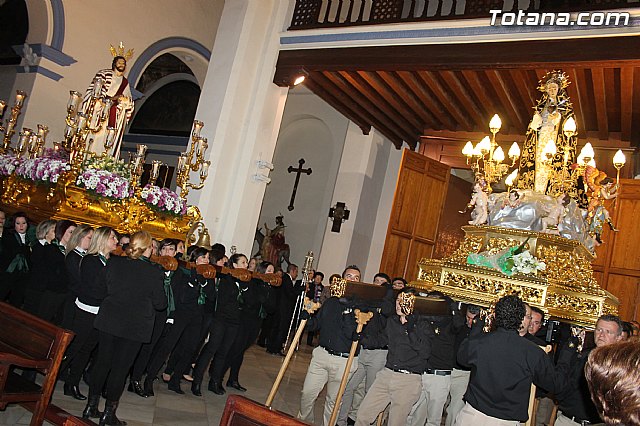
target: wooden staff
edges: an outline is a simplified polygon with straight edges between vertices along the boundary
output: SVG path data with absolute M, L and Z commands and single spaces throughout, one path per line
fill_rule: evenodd
M 265 406 L 270 408 L 284 375 L 294 351 L 307 322 L 307 319 L 302 319 L 294 336 L 291 345 L 290 345 L 284 360 L 265 403 Z M 320 304 L 314 302 L 307 298 L 305 298 L 303 308 L 310 314 L 319 308 Z
M 528 410 L 528 419 L 524 426 L 531 426 L 535 424 L 535 417 L 537 405 L 535 397 L 536 391 L 536 385 L 532 383 L 530 392 Z M 545 346 L 538 346 L 547 354 L 551 351 L 552 347 L 550 344 Z
M 335 425 L 340 406 L 341 400 L 345 390 L 349 376 L 350 370 L 359 342 L 357 340 L 352 342 L 350 351 L 337 395 L 329 423 L 329 425 Z M 356 308 L 355 313 L 357 325 L 356 333 L 360 333 L 365 325 L 373 316 L 373 312 L 363 312 Z

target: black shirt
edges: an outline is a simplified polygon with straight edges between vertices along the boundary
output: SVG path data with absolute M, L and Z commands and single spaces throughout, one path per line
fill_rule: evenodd
M 319 345 L 333 352 L 346 353 L 350 351 L 357 325 L 353 309 L 349 304 L 343 303 L 336 297 L 329 297 L 316 314 L 309 319 L 306 326 L 306 330 L 313 331 L 321 330 L 319 341 Z
M 460 315 L 451 315 L 453 316 L 432 317 L 430 323 L 434 332 L 431 348 L 431 355 L 428 361 L 428 368 L 440 370 L 450 370 L 454 368 L 456 363 L 455 342 L 458 331 L 463 327 L 465 327 L 464 320 Z
M 560 355 L 558 361 L 558 367 L 564 367 L 567 375 L 567 386 L 560 392 L 556 393 L 557 400 L 559 401 L 559 408 L 565 416 L 571 417 L 575 416 L 577 420 L 585 420 L 595 423 L 600 423 L 601 421 L 596 408 L 591 399 L 590 393 L 584 372 L 584 368 L 590 352 L 592 349 L 585 350 L 578 354 L 574 349 L 566 347 L 560 351 Z
M 458 354 L 458 360 L 462 365 L 472 366 L 472 375 L 465 396 L 466 402 L 486 415 L 505 420 L 525 422 L 528 418 L 528 403 L 532 382 L 551 392 L 557 392 L 564 382 L 562 375 L 557 374 L 552 361 L 543 350 L 528 340 L 521 337 L 516 330 L 508 330 L 501 328 L 489 333 L 481 333 L 482 323 L 475 324 L 470 337 L 462 342 Z
M 206 279 L 192 270 L 186 270 L 179 267 L 171 279 L 171 285 L 176 311 L 189 312 L 195 315 L 200 315 L 204 313 L 204 304 L 200 305 L 198 302 L 202 291 L 206 298 L 213 298 L 214 286 L 213 282 Z
M 220 274 L 220 279 L 217 284 L 216 307 L 214 316 L 216 319 L 232 325 L 239 325 L 242 317 L 241 312 L 241 306 L 243 303 L 243 294 L 247 289 L 247 283 L 240 281 L 230 275 Z
M 363 306 L 368 304 L 373 316 L 364 327 L 362 333 L 362 337 L 360 341 L 362 347 L 369 350 L 384 349 L 388 348 L 388 340 L 386 330 L 386 324 L 389 316 L 395 315 L 395 303 L 393 290 L 391 286 L 388 286 L 386 294 L 382 301 L 376 302 L 366 301 L 368 302 L 362 302 Z
M 398 315 L 393 315 L 387 320 L 386 329 L 388 340 L 388 352 L 385 367 L 395 370 L 404 370 L 421 375 L 425 370 L 427 366 L 427 362 L 431 353 L 431 339 L 433 335 L 433 331 L 429 322 L 426 318 L 422 317 L 409 316 L 407 323 L 402 324 Z

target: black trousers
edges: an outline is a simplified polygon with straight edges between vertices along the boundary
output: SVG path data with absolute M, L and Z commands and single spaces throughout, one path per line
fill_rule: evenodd
M 188 365 L 196 363 L 200 352 L 205 344 L 205 339 L 209 333 L 209 330 L 213 321 L 213 313 L 209 313 L 205 312 L 202 318 L 196 342 L 193 348 L 191 350 L 185 343 L 186 340 L 184 334 L 180 339 L 175 350 L 171 353 L 164 371 L 165 374 L 173 375 L 179 360 L 185 357 L 189 359 L 185 373 L 188 369 Z
M 159 340 L 163 334 L 166 323 L 167 316 L 165 311 L 161 312 L 156 312 L 152 334 L 150 342 L 142 344 L 140 351 L 135 359 L 131 374 L 131 380 L 140 381 L 147 368 L 153 353 Z
M 59 371 L 63 373 L 69 368 L 69 373 L 64 382 L 69 385 L 78 385 L 83 374 L 84 370 L 89 362 L 91 355 L 98 343 L 98 332 L 93 325 L 96 315 L 93 314 L 76 307 L 73 323 L 71 329 L 75 333 L 75 337 L 65 352 L 65 358 L 61 366 Z
M 147 368 L 147 377 L 152 379 L 156 377 L 170 353 L 176 349 L 179 342 L 186 347 L 185 352 L 191 353 L 195 348 L 200 331 L 200 327 L 202 320 L 202 315 L 191 311 L 172 312 L 173 324 L 167 323 L 162 336 L 158 342 L 154 350 Z M 177 360 L 172 377 L 172 381 L 179 383 L 180 379 L 190 363 L 191 356 L 182 356 Z
M 99 344 L 97 357 L 93 369 L 90 384 L 89 395 L 92 396 L 100 395 L 104 387 L 106 399 L 110 401 L 118 401 L 123 393 L 126 378 L 141 347 L 143 343 L 119 337 L 117 337 L 103 331 L 99 331 Z
M 233 382 L 238 382 L 240 369 L 243 362 L 245 352 L 256 340 L 258 336 L 262 322 L 262 319 L 257 317 L 251 317 L 248 315 L 240 325 L 238 333 L 226 358 L 226 363 L 222 377 L 223 377 L 227 370 L 230 369 L 228 381 Z
M 269 352 L 276 353 L 282 351 L 288 334 L 295 306 L 295 300 L 291 301 L 283 298 L 280 302 L 278 321 L 277 325 L 275 325 L 268 342 L 267 343 L 267 349 Z
M 57 293 L 49 290 L 45 290 L 42 295 L 37 316 L 47 321 L 57 325 L 61 325 L 63 320 L 65 303 L 68 296 L 68 293 Z
M 210 328 L 209 340 L 202 350 L 199 356 L 194 369 L 194 383 L 200 383 L 203 381 L 204 373 L 210 363 L 209 371 L 210 377 L 210 381 L 216 381 L 221 382 L 227 355 L 239 330 L 239 325 L 235 324 L 229 324 L 214 318 Z M 211 364 L 212 358 L 214 360 Z

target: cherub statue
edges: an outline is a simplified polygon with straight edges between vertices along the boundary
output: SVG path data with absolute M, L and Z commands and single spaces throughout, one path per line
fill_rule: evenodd
M 471 199 L 467 206 L 467 209 L 473 208 L 471 215 L 471 219 L 468 223 L 472 225 L 482 225 L 486 223 L 488 219 L 488 196 L 485 191 L 486 187 L 486 183 L 483 181 L 476 181 L 474 185 L 474 191 Z
M 602 243 L 601 237 L 603 224 L 606 222 L 612 231 L 618 232 L 610 218 L 608 210 L 604 207 L 604 201 L 616 198 L 618 194 L 618 185 L 603 172 L 598 170 L 593 167 L 588 166 L 585 171 L 585 181 L 587 188 L 587 195 L 589 199 L 586 221 L 589 226 L 589 231 L 594 237 L 598 245 Z
M 505 197 L 502 206 L 502 208 L 510 207 L 511 209 L 519 207 L 521 205 L 523 196 L 522 196 L 518 190 L 512 189 L 509 193 L 507 197 Z
M 541 232 L 550 234 L 559 235 L 558 225 L 565 214 L 565 209 L 571 200 L 566 194 L 561 194 L 556 197 L 555 202 L 551 207 L 541 206 L 547 213 L 547 215 L 541 219 L 542 228 Z

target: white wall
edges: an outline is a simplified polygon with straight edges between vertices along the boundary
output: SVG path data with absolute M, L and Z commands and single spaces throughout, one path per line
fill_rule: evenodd
M 258 225 L 264 231 L 264 222 L 271 230 L 275 224 L 275 217 L 282 213 L 286 227 L 285 238 L 291 249 L 291 261 L 301 266 L 308 251 L 313 251 L 317 261 L 328 220 L 328 215 L 348 124 L 348 120 L 319 98 L 303 87 L 296 87 L 289 92 L 276 147 L 273 159 L 274 169 L 269 176 L 272 180 L 267 186 Z M 312 168 L 312 175 L 301 174 L 293 211 L 287 210 L 295 180 L 295 173 L 287 173 L 288 166 L 298 167 L 299 158 L 305 158 L 304 168 Z

